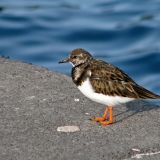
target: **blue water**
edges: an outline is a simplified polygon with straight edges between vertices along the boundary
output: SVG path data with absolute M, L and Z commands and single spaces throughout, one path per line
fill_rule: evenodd
M 11 59 L 24 61 L 46 67 L 52 70 L 64 73 L 69 75 L 71 67 L 69 64 L 60 65 L 57 62 L 67 56 L 72 49 L 79 48 L 84 48 L 90 52 L 96 57 L 117 65 L 131 76 L 140 84 L 160 94 L 160 0 L 96 0 L 53 0 L 55 1 L 47 0 L 0 0 L 0 55 L 7 56 Z

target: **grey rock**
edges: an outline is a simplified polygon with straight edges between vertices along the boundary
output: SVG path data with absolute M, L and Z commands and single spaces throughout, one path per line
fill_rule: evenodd
M 102 114 L 105 108 L 105 106 L 92 102 L 81 94 L 72 82 L 70 77 L 62 74 L 47 70 L 48 69 L 28 64 L 14 61 L 3 58 L 0 58 L 0 160 L 72 160 L 110 160 L 133 159 L 136 154 L 151 153 L 160 151 L 160 107 L 151 102 L 136 101 L 129 103 L 124 106 L 119 106 L 113 110 L 116 117 L 116 123 L 109 126 L 101 126 L 96 123 L 89 121 L 90 116 L 98 116 Z M 58 126 L 78 126 L 80 131 L 72 133 L 57 132 Z M 160 154 L 154 154 L 149 156 L 145 155 L 142 159 L 160 159 Z

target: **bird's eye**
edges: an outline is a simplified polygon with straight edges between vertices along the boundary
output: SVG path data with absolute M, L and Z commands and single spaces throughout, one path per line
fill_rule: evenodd
M 79 56 L 74 55 L 76 56 L 73 56 L 73 58 L 77 58 Z

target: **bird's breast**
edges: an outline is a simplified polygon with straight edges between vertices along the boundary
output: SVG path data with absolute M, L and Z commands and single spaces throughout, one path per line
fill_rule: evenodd
M 78 86 L 78 88 L 86 97 L 91 98 L 95 92 L 90 82 L 89 78 L 87 78 L 84 82 L 80 83 L 82 84 Z

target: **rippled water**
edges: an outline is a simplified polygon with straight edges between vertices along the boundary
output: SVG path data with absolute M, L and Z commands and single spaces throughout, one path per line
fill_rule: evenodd
M 67 74 L 70 74 L 71 67 L 69 64 L 59 65 L 57 62 L 68 55 L 69 51 L 76 48 L 84 48 L 89 51 L 95 56 L 100 59 L 103 59 L 118 66 L 124 70 L 142 85 L 160 94 L 160 0 L 134 0 L 130 1 L 126 0 L 83 0 L 79 1 L 75 0 L 56 0 L 52 1 L 48 0 L 13 0 L 0 0 L 0 54 L 4 56 L 8 56 L 12 59 L 20 60 L 43 66 L 53 70 Z

